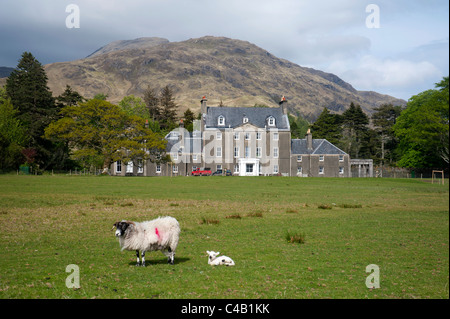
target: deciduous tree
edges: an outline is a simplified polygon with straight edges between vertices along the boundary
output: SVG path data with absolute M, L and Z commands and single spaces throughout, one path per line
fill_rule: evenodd
M 61 139 L 69 142 L 75 159 L 88 163 L 101 160 L 106 169 L 114 162 L 120 160 L 127 162 L 132 161 L 137 165 L 137 160 L 152 160 L 165 149 L 165 141 L 160 135 L 151 131 L 145 124 L 145 120 L 136 116 L 128 115 L 117 106 L 105 101 L 97 99 L 93 99 L 78 106 L 68 106 L 62 109 L 63 118 L 49 125 L 45 132 L 47 138 Z

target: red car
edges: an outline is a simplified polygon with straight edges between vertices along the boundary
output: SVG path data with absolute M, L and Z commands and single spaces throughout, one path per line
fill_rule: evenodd
M 210 168 L 206 168 L 202 169 L 200 168 L 196 168 L 198 169 L 193 170 L 191 174 L 193 176 L 210 176 L 212 173 Z

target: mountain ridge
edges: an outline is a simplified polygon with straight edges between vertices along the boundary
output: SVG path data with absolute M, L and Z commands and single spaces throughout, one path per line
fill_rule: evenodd
M 288 110 L 294 114 L 299 113 L 310 121 L 314 121 L 326 106 L 332 112 L 341 113 L 353 102 L 360 105 L 367 114 L 373 113 L 373 108 L 385 103 L 404 105 L 407 101 L 370 91 L 358 91 L 351 85 L 333 74 L 311 68 L 303 67 L 284 59 L 278 58 L 269 52 L 247 41 L 221 37 L 206 36 L 172 43 L 167 39 L 152 37 L 115 41 L 100 48 L 85 58 L 73 61 L 48 64 L 44 66 L 49 80 L 48 85 L 55 96 L 60 95 L 68 84 L 88 99 L 99 93 L 107 94 L 111 102 L 116 103 L 126 96 L 131 94 L 142 97 L 144 91 L 149 85 L 158 90 L 166 85 L 170 85 L 174 91 L 175 98 L 181 112 L 188 108 L 198 113 L 200 107 L 199 101 L 203 95 L 207 96 L 209 105 L 217 105 L 221 102 L 227 106 L 253 106 L 257 104 L 264 104 L 272 107 L 277 106 L 282 95 L 288 99 Z

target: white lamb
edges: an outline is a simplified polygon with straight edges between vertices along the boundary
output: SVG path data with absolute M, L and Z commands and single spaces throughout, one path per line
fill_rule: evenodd
M 115 235 L 119 240 L 122 250 L 136 250 L 137 262 L 136 266 L 140 266 L 140 250 L 142 253 L 142 266 L 145 267 L 145 252 L 159 250 L 168 257 L 168 263 L 173 265 L 175 252 L 179 241 L 180 227 L 178 222 L 174 217 L 165 216 L 150 221 L 140 222 L 135 222 L 123 220 L 117 222 L 113 225 L 113 229 L 116 227 Z
M 209 255 L 208 262 L 208 264 L 216 266 L 216 265 L 220 265 L 233 266 L 235 265 L 234 261 L 229 257 L 225 256 L 216 257 L 220 254 L 220 252 L 208 251 L 207 250 L 207 254 Z

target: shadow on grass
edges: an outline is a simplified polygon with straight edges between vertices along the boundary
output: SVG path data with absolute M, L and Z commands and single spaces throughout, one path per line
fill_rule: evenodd
M 146 267 L 157 264 L 168 264 L 167 259 L 165 258 L 151 259 L 147 259 L 147 256 L 145 262 L 146 263 Z M 186 258 L 180 257 L 179 258 L 175 257 L 174 264 L 175 265 L 179 264 L 184 263 L 190 260 L 190 258 Z M 131 266 L 136 266 L 136 261 L 133 261 L 128 263 Z

